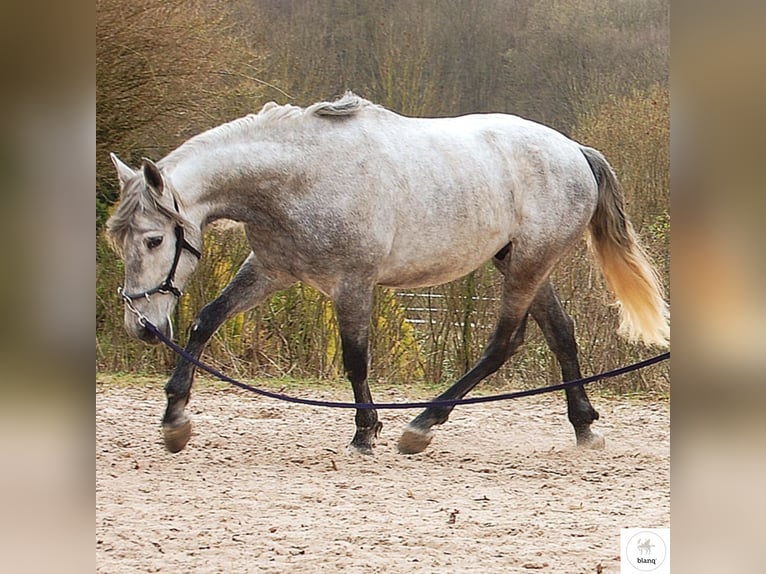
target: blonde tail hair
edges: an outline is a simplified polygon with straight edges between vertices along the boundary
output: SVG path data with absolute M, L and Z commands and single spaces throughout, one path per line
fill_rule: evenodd
M 588 243 L 598 262 L 609 287 L 617 298 L 620 312 L 620 322 L 619 333 L 632 341 L 642 340 L 645 344 L 668 347 L 670 334 L 668 308 L 659 276 L 652 265 L 624 211 L 622 192 L 614 172 L 602 154 L 596 150 L 583 146 L 582 150 L 598 183 L 598 204 L 589 225 Z

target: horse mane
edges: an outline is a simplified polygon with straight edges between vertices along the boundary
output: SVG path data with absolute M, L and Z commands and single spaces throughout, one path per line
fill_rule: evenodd
M 324 101 L 315 103 L 305 108 L 289 104 L 280 105 L 272 101 L 265 104 L 257 114 L 252 114 L 210 130 L 210 132 L 235 130 L 243 126 L 248 127 L 255 123 L 263 124 L 291 119 L 305 118 L 315 116 L 335 117 L 353 115 L 367 107 L 379 107 L 371 102 L 347 90 L 340 98 L 333 101 Z
M 252 113 L 210 129 L 191 138 L 161 160 L 157 165 L 164 166 L 171 166 L 186 158 L 201 147 L 206 147 L 210 145 L 218 145 L 242 137 L 253 137 L 253 130 L 259 128 L 266 128 L 272 126 L 278 126 L 286 121 L 300 121 L 313 117 L 332 117 L 351 116 L 366 108 L 380 108 L 380 107 L 348 90 L 344 95 L 334 101 L 317 102 L 305 108 L 290 104 L 280 105 L 272 101 L 266 103 L 258 113 Z
M 346 116 L 355 114 L 365 107 L 374 106 L 371 102 L 357 95 L 348 90 L 343 96 L 332 102 L 319 102 L 309 106 L 306 110 L 306 114 L 321 116 Z
M 165 191 L 170 193 L 173 205 L 165 205 L 168 201 L 167 196 L 163 195 L 162 199 L 158 198 L 145 183 L 140 171 L 125 187 L 122 191 L 122 198 L 117 208 L 107 221 L 106 228 L 108 240 L 117 252 L 121 252 L 125 237 L 134 226 L 134 214 L 141 212 L 157 212 L 167 217 L 175 223 L 183 227 L 191 228 L 192 224 L 175 209 L 175 205 L 183 205 L 181 198 L 172 187 L 166 182 Z

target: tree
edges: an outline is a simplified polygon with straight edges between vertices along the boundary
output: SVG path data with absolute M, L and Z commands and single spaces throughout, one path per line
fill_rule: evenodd
M 227 11 L 226 2 L 190 2 L 179 0 L 138 0 L 126 3 L 119 0 L 98 0 L 96 6 L 97 116 L 97 225 L 104 223 L 108 206 L 116 200 L 117 185 L 108 155 L 110 151 L 118 152 L 127 161 L 135 164 L 142 155 L 157 157 L 166 153 L 196 132 L 253 109 L 255 103 L 261 96 L 264 87 L 256 78 L 259 59 L 247 43 Z
M 515 112 L 567 132 L 575 125 L 578 115 L 597 108 L 607 97 L 624 95 L 635 89 L 644 89 L 654 84 L 667 85 L 669 76 L 669 3 L 664 0 L 537 0 L 530 6 L 525 27 L 516 37 L 514 46 L 506 52 L 506 82 L 509 96 Z

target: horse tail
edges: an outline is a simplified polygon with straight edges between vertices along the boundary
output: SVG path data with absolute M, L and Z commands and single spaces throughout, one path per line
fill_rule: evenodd
M 668 308 L 658 274 L 652 265 L 624 211 L 623 194 L 613 170 L 602 154 L 594 149 L 583 146 L 581 149 L 595 177 L 598 187 L 598 199 L 596 208 L 589 224 L 588 243 L 598 262 L 609 287 L 617 298 L 620 312 L 620 322 L 619 333 L 632 341 L 642 340 L 647 344 L 668 347 L 669 340 Z

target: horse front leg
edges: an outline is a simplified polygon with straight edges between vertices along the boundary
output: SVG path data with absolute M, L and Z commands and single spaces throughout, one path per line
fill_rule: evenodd
M 288 277 L 264 273 L 252 252 L 242 265 L 233 279 L 216 299 L 202 309 L 193 323 L 185 350 L 195 358 L 199 358 L 207 343 L 220 326 L 230 317 L 253 307 L 274 291 L 288 286 L 295 281 Z M 165 387 L 167 405 L 162 422 L 163 435 L 166 448 L 173 453 L 181 451 L 190 440 L 192 424 L 186 410 L 195 371 L 195 365 L 179 356 L 176 367 Z
M 359 289 L 339 296 L 334 299 L 340 328 L 344 369 L 351 383 L 355 402 L 360 403 L 373 403 L 367 380 L 369 361 L 369 329 L 372 306 L 372 288 L 360 287 Z M 357 409 L 355 417 L 356 432 L 349 446 L 350 450 L 363 454 L 373 455 L 374 442 L 382 428 L 375 409 Z
M 195 369 L 192 363 L 179 356 L 174 371 L 165 386 L 167 405 L 162 421 L 163 439 L 168 452 L 175 453 L 181 451 L 189 441 L 191 434 L 191 421 L 186 413 L 185 408 L 189 400 Z M 198 359 L 209 340 L 217 329 L 231 314 L 226 310 L 230 299 L 221 296 L 203 308 L 195 320 L 185 349 L 187 353 Z

